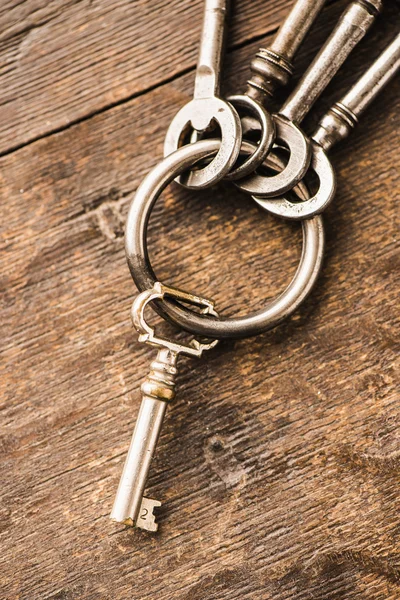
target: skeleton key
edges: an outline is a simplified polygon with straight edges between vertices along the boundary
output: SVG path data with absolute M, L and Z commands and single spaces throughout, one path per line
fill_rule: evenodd
M 228 173 L 235 163 L 239 154 L 241 143 L 241 126 L 240 119 L 235 109 L 228 103 L 219 98 L 221 69 L 227 14 L 230 4 L 228 0 L 205 0 L 205 6 L 204 17 L 198 64 L 196 73 L 194 98 L 179 111 L 172 121 L 168 129 L 164 146 L 164 155 L 167 156 L 179 148 L 184 137 L 190 125 L 198 132 L 203 132 L 216 122 L 220 125 L 222 139 L 220 148 L 214 159 L 205 167 L 193 171 L 182 181 L 186 187 L 202 188 L 211 186 L 219 181 Z
M 248 87 L 245 95 L 236 95 L 228 97 L 228 101 L 236 108 L 247 110 L 253 116 L 242 119 L 243 135 L 248 134 L 252 131 L 261 131 L 260 140 L 255 151 L 238 166 L 231 170 L 225 178 L 231 181 L 243 178 L 256 170 L 263 162 L 270 150 L 275 137 L 275 126 L 271 116 L 263 106 L 266 94 L 270 97 L 278 86 L 287 85 L 293 72 L 292 61 L 302 42 L 327 0 L 297 0 L 283 23 L 270 47 L 266 49 L 261 48 L 250 66 L 254 76 L 248 83 Z M 305 169 L 310 161 L 310 156 L 304 155 Z
M 309 140 L 298 126 L 335 75 L 358 42 L 364 37 L 382 8 L 382 0 L 354 0 L 344 12 L 334 30 L 300 81 L 297 87 L 285 103 L 278 115 L 274 115 L 278 142 L 289 148 L 290 154 L 286 168 L 279 174 L 269 177 L 256 173 L 235 183 L 240 189 L 260 198 L 275 197 L 282 195 L 294 187 L 304 176 L 310 164 L 311 157 Z M 329 175 L 331 182 L 335 178 L 332 171 Z
M 160 502 L 143 496 L 151 461 L 154 454 L 168 403 L 175 397 L 175 380 L 178 358 L 181 354 L 193 357 L 201 357 L 203 351 L 213 348 L 219 340 L 202 343 L 195 339 L 187 346 L 156 336 L 154 331 L 145 320 L 144 312 L 149 302 L 167 297 L 201 308 L 202 313 L 217 316 L 212 302 L 156 282 L 151 290 L 141 293 L 133 303 L 132 312 L 133 323 L 139 334 L 139 341 L 147 343 L 158 348 L 158 354 L 156 360 L 152 362 L 150 373 L 142 385 L 142 399 L 141 406 L 110 518 L 114 521 L 156 532 L 158 527 L 153 512 L 154 507 L 162 506 Z
M 400 69 L 400 34 L 399 34 L 344 97 L 330 108 L 320 122 L 319 126 L 313 137 L 313 158 L 311 166 L 319 178 L 319 187 L 316 193 L 307 200 L 300 203 L 293 203 L 286 199 L 263 200 L 255 198 L 256 202 L 266 210 L 271 213 L 291 219 L 307 219 L 321 212 L 331 199 L 336 187 L 336 182 L 326 175 L 333 171 L 326 152 L 349 134 L 356 125 L 360 116 Z

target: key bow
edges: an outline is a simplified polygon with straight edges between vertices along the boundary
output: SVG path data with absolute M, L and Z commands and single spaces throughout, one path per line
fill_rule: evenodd
M 201 307 L 201 313 L 218 317 L 218 315 L 214 308 L 214 304 L 211 301 L 175 288 L 167 286 L 159 282 L 155 282 L 154 287 L 143 292 L 137 296 L 133 303 L 131 313 L 134 326 L 139 334 L 139 341 L 144 342 L 157 347 L 163 347 L 174 353 L 189 356 L 201 357 L 202 353 L 216 346 L 219 340 L 214 340 L 207 342 L 202 342 L 194 337 L 188 345 L 182 344 L 156 336 L 154 328 L 150 326 L 146 320 L 144 315 L 146 307 L 151 301 L 158 300 L 163 300 L 166 296 L 196 306 Z

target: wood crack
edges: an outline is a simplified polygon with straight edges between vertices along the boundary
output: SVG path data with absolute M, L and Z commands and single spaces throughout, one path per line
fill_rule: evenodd
M 133 100 L 142 97 L 175 81 L 188 74 L 193 73 L 196 65 L 192 65 L 176 73 L 170 77 L 166 78 L 147 88 L 131 95 L 121 100 L 108 104 L 97 110 L 91 112 L 84 116 L 71 121 L 67 124 L 53 129 L 41 135 L 35 137 L 26 142 L 12 146 L 8 149 L 0 152 L 0 158 L 11 154 L 19 150 L 36 142 L 50 137 L 66 131 L 97 116 L 107 112 L 117 107 L 127 104 Z M 243 48 L 257 40 L 253 39 L 247 41 L 242 44 L 238 44 L 237 48 Z M 266 36 L 260 36 L 261 39 Z M 236 48 L 232 48 L 233 52 Z

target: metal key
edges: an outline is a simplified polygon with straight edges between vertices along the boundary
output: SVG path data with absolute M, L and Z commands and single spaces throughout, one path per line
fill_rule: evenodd
M 289 149 L 290 153 L 286 168 L 279 174 L 269 177 L 256 173 L 235 183 L 239 188 L 255 196 L 263 198 L 280 196 L 294 187 L 304 176 L 310 164 L 311 156 L 309 139 L 298 126 L 340 68 L 353 49 L 369 30 L 382 8 L 382 0 L 354 0 L 344 12 L 334 30 L 300 81 L 297 87 L 285 103 L 278 115 L 274 115 L 277 141 Z M 332 172 L 329 179 L 334 179 Z
M 226 0 L 205 0 L 204 18 L 198 63 L 196 72 L 194 98 L 179 111 L 172 121 L 168 129 L 164 146 L 164 155 L 167 156 L 179 148 L 191 125 L 196 131 L 203 132 L 217 123 L 220 127 L 222 140 L 220 148 L 216 156 L 207 166 L 190 172 L 184 183 L 188 187 L 202 188 L 210 186 L 218 182 L 228 173 L 235 163 L 239 154 L 241 142 L 241 126 L 240 119 L 235 109 L 228 103 L 219 98 L 221 67 L 227 16 L 230 2 Z
M 149 326 L 144 317 L 144 312 L 149 302 L 167 297 L 199 307 L 202 313 L 217 316 L 212 302 L 175 289 L 156 282 L 152 289 L 140 294 L 133 303 L 132 312 L 133 323 L 139 334 L 139 340 L 159 348 L 157 358 L 151 365 L 150 373 L 142 385 L 142 401 L 138 417 L 110 518 L 115 521 L 155 532 L 158 528 L 153 511 L 154 507 L 162 506 L 160 502 L 143 496 L 151 461 L 154 454 L 168 403 L 175 397 L 175 379 L 178 359 L 181 354 L 193 357 L 201 357 L 203 351 L 213 348 L 217 344 L 218 339 L 205 344 L 193 339 L 188 347 L 156 336 L 154 329 Z
M 333 172 L 330 161 L 326 153 L 337 143 L 348 135 L 357 124 L 360 116 L 400 69 L 400 33 L 345 96 L 338 102 L 332 106 L 321 120 L 319 126 L 313 136 L 313 156 L 311 167 L 317 175 L 319 180 L 319 187 L 316 193 L 307 200 L 299 203 L 291 202 L 285 198 L 269 200 L 255 199 L 258 204 L 271 213 L 291 219 L 307 219 L 321 212 L 331 200 L 336 187 L 336 181 L 326 177 L 326 173 Z
M 260 48 L 251 65 L 253 76 L 244 95 L 236 95 L 228 97 L 228 101 L 236 108 L 247 111 L 253 117 L 242 120 L 242 128 L 245 127 L 246 133 L 250 133 L 252 128 L 259 133 L 261 125 L 260 140 L 255 151 L 240 164 L 230 171 L 226 178 L 231 181 L 245 177 L 256 170 L 263 162 L 272 146 L 275 136 L 275 126 L 271 116 L 263 106 L 266 96 L 271 97 L 278 86 L 287 85 L 293 72 L 292 62 L 297 51 L 327 0 L 297 0 L 283 23 L 269 48 Z M 310 161 L 310 157 L 305 157 L 306 166 Z M 253 128 L 251 123 L 256 123 Z M 246 126 L 250 126 L 250 131 Z

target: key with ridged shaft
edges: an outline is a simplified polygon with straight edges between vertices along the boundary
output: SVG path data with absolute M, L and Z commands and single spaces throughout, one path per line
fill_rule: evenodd
M 234 165 L 239 155 L 241 143 L 241 124 L 239 116 L 230 103 L 221 99 L 220 94 L 221 67 L 223 58 L 228 16 L 230 11 L 230 0 L 204 0 L 204 15 L 199 54 L 195 78 L 194 98 L 179 110 L 171 122 L 166 135 L 163 155 L 168 156 L 180 147 L 191 128 L 198 132 L 203 132 L 214 128 L 218 123 L 221 133 L 221 144 L 217 154 L 211 162 L 205 166 L 190 172 L 185 181 L 186 186 L 198 188 L 208 187 L 222 180 Z
M 167 286 L 157 282 L 152 289 L 141 293 L 133 303 L 132 312 L 133 323 L 139 334 L 139 341 L 147 343 L 158 348 L 157 358 L 152 362 L 149 374 L 141 386 L 142 402 L 110 518 L 117 522 L 151 531 L 158 531 L 153 509 L 162 505 L 159 501 L 145 497 L 144 492 L 152 458 L 154 454 L 168 404 L 175 398 L 175 382 L 177 370 L 177 362 L 180 355 L 200 358 L 204 351 L 213 348 L 219 341 L 215 340 L 202 343 L 195 339 L 187 346 L 156 336 L 154 329 L 149 326 L 144 317 L 144 312 L 149 302 L 162 300 L 167 297 L 198 307 L 202 313 L 217 316 L 212 302 Z

